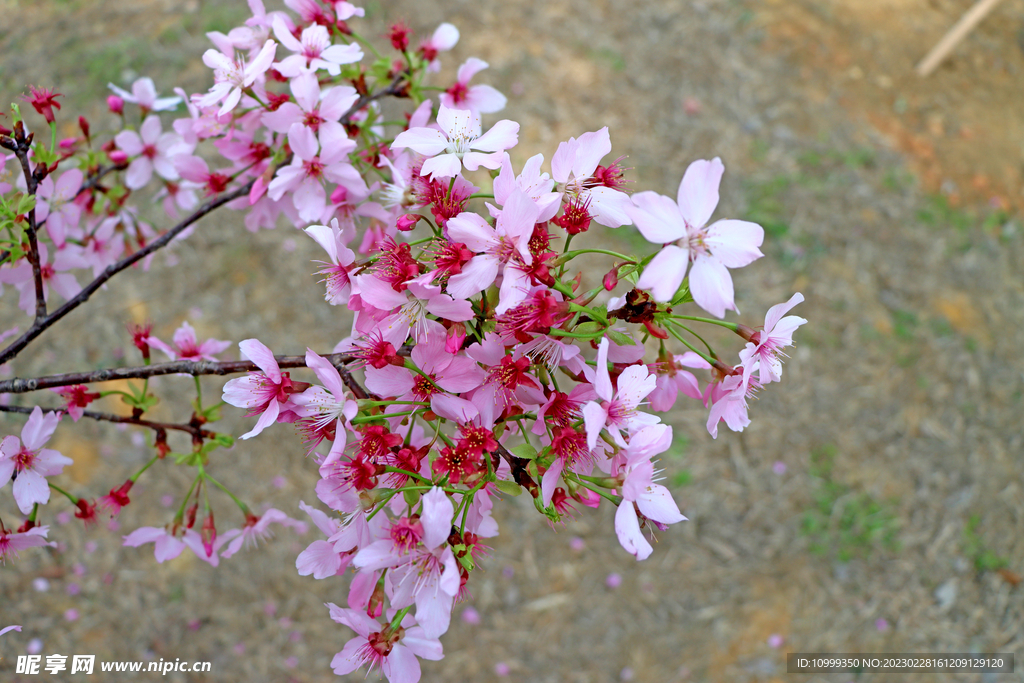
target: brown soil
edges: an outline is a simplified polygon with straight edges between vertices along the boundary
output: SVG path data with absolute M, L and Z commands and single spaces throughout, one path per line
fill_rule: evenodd
M 1024 571 L 1024 510 L 1021 485 L 1024 297 L 1019 271 L 1024 254 L 1020 219 L 988 206 L 994 195 L 1010 211 L 1021 203 L 1022 57 L 1016 34 L 1024 24 L 1024 1 L 1007 0 L 930 80 L 918 80 L 911 67 L 967 7 L 967 2 L 742 2 L 711 0 L 622 3 L 563 1 L 537 5 L 519 2 L 396 3 L 386 17 L 408 17 L 421 35 L 446 18 L 461 27 L 463 37 L 444 74 L 472 54 L 492 63 L 481 77 L 511 96 L 507 116 L 522 123 L 518 162 L 539 151 L 550 158 L 559 140 L 609 124 L 616 153 L 628 154 L 639 187 L 672 194 L 690 160 L 720 154 L 727 168 L 718 216 L 749 217 L 767 226 L 766 257 L 737 275 L 738 301 L 748 323 L 796 290 L 808 297 L 798 312 L 808 319 L 781 383 L 761 393 L 748 431 L 709 439 L 702 408 L 682 402 L 670 418 L 682 445 L 662 463 L 688 521 L 660 535 L 654 556 L 637 564 L 615 542 L 611 510 L 584 511 L 556 534 L 522 497 L 496 506 L 502 533 L 471 587 L 480 625 L 455 617 L 442 662 L 424 664 L 424 680 L 491 681 L 500 662 L 522 681 L 783 681 L 786 652 L 1011 652 L 1024 656 L 1024 597 L 1011 580 Z M 149 550 L 121 549 L 117 533 L 53 524 L 62 551 L 23 554 L 0 571 L 0 624 L 21 623 L 25 631 L 3 637 L 0 670 L 8 678 L 30 638 L 43 639 L 43 654 L 93 653 L 106 660 L 177 658 L 213 661 L 213 674 L 172 680 L 330 681 L 329 660 L 350 634 L 328 620 L 323 601 L 344 602 L 346 583 L 297 577 L 294 555 L 315 537 L 279 533 L 275 542 L 211 569 L 188 556 L 157 566 Z M 123 319 L 150 317 L 165 338 L 187 317 L 203 335 L 235 340 L 257 335 L 280 353 L 300 353 L 304 344 L 326 349 L 347 332 L 345 316 L 323 304 L 309 264 L 318 249 L 290 228 L 248 236 L 235 216 L 205 222 L 175 253 L 179 266 L 124 275 L 67 322 L 65 332 L 44 338 L 8 369 L 18 376 L 119 363 Z M 16 93 L 23 83 L 59 85 L 70 121 L 86 94 L 145 72 L 155 76 L 159 90 L 205 88 L 202 32 L 245 15 L 223 3 L 111 2 L 7 5 L 1 41 L 3 92 Z M 273 505 L 297 516 L 296 498 L 312 502 L 315 473 L 290 431 L 282 427 L 219 456 L 216 476 L 257 505 Z M 59 446 L 77 460 L 61 483 L 95 495 L 122 481 L 149 453 L 124 434 L 83 423 L 59 427 Z M 121 520 L 123 530 L 168 521 L 159 498 L 188 486 L 184 473 L 167 466 L 139 484 Z M 1016 675 L 942 677 L 942 681 L 1020 681 Z M 367 35 L 380 35 L 385 17 L 376 2 Z M 0 416 L 0 433 L 16 433 L 22 421 Z M 160 390 L 187 389 L 188 381 L 165 377 Z M 7 295 L 0 318 L 21 321 Z M 16 512 L 6 492 L 0 505 L 5 521 Z M 238 524 L 226 501 L 219 524 Z M 49 577 L 49 592 L 32 590 L 36 577 Z M 778 650 L 767 644 L 775 633 L 786 640 Z M 89 337 L 89 350 L 66 342 Z M 622 230 L 606 238 L 629 243 Z M 166 416 L 182 412 L 167 400 Z M 235 434 L 246 421 L 233 414 Z

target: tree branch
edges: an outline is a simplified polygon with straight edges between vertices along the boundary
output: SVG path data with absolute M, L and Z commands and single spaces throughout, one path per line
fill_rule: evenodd
M 14 138 L 3 136 L 0 140 L 0 145 L 14 152 L 20 163 L 26 183 L 27 193 L 30 197 L 36 195 L 39 180 L 45 177 L 45 166 L 41 175 L 38 179 L 31 169 L 28 157 L 34 135 L 30 132 L 26 137 L 23 122 L 18 120 L 13 131 Z M 42 267 L 36 229 L 36 213 L 34 205 L 27 215 L 28 225 L 26 229 L 29 245 L 28 259 L 32 267 L 36 299 L 36 308 L 33 327 L 46 317 L 47 313 L 42 275 Z
M 95 420 L 134 425 L 149 428 L 157 431 L 166 430 L 186 432 L 193 436 L 193 440 L 215 438 L 216 433 L 191 424 L 167 423 L 155 422 L 129 416 L 123 416 L 86 410 L 83 415 Z M 0 412 L 27 414 L 31 414 L 35 408 L 16 406 L 0 406 Z M 67 413 L 67 408 L 56 408 L 43 410 Z

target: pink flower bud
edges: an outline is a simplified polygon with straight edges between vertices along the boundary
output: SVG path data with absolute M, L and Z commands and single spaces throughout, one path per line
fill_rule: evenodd
M 422 217 L 420 214 L 404 214 L 398 218 L 396 226 L 399 231 L 411 231 Z
M 58 143 L 60 148 L 64 150 L 72 149 L 77 142 L 77 138 L 72 137 L 63 139 Z
M 123 115 L 124 105 L 124 100 L 120 97 L 116 95 L 110 95 L 107 99 L 107 104 L 110 112 L 119 115 Z
M 618 269 L 614 268 L 605 275 L 603 279 L 603 286 L 606 291 L 612 291 L 617 286 L 618 282 L 617 273 Z
M 447 353 L 456 354 L 462 347 L 467 335 L 466 328 L 464 323 L 455 323 L 449 329 L 446 336 L 445 349 Z
M 113 164 L 117 165 L 121 165 L 127 163 L 128 159 L 128 154 L 121 150 L 113 150 L 107 154 Z

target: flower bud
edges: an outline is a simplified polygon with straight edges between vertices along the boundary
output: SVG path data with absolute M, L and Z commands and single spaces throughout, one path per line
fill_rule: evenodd
M 465 324 L 461 322 L 456 322 L 447 331 L 445 346 L 446 353 L 456 354 L 462 347 L 467 335 Z
M 212 510 L 202 525 L 200 533 L 204 550 L 209 558 L 213 555 L 214 545 L 217 535 Z
M 422 217 L 420 214 L 413 214 L 404 214 L 398 218 L 396 226 L 399 231 L 411 231 Z
M 87 120 L 84 116 L 79 116 L 78 121 L 80 129 L 82 130 L 83 134 L 87 141 L 90 141 L 90 126 Z
M 78 142 L 78 138 L 73 137 L 69 138 L 66 138 L 59 141 L 58 146 L 63 150 L 68 150 L 73 149 L 77 142 Z
M 110 95 L 107 99 L 108 108 L 110 112 L 123 117 L 124 105 L 124 100 L 120 97 L 116 95 Z
M 409 27 L 401 23 L 396 23 L 390 27 L 389 34 L 389 38 L 392 45 L 395 49 L 403 52 L 408 49 L 410 31 Z
M 128 154 L 121 150 L 114 150 L 107 153 L 112 163 L 116 165 L 120 165 L 128 163 Z
M 618 285 L 618 267 L 614 268 L 605 275 L 603 279 L 603 286 L 606 291 L 611 291 Z

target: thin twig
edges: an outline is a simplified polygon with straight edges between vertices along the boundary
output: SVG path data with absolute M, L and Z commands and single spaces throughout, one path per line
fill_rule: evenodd
M 165 430 L 179 431 L 189 433 L 194 438 L 208 439 L 216 437 L 216 433 L 191 424 L 169 423 L 155 422 L 129 416 L 123 416 L 87 410 L 83 412 L 84 416 L 95 420 L 134 425 L 149 428 L 156 431 Z M 16 406 L 0 406 L 0 412 L 27 414 L 31 414 L 35 408 Z M 43 410 L 67 413 L 67 408 L 56 408 Z
M 47 312 L 43 284 L 41 259 L 36 229 L 36 213 L 34 205 L 27 215 L 28 224 L 26 229 L 29 245 L 28 259 L 32 267 L 36 299 L 36 307 L 34 325 L 46 318 Z M 21 165 L 26 182 L 28 196 L 36 196 L 39 180 L 45 176 L 46 167 L 40 167 L 44 170 L 38 179 L 31 169 L 28 154 L 34 134 L 25 135 L 23 121 L 18 121 L 13 132 L 14 138 L 4 136 L 0 142 L 2 146 L 14 152 Z
M 130 379 L 140 379 L 171 374 L 184 374 L 193 376 L 210 375 L 224 375 L 261 370 L 256 364 L 250 361 L 234 361 L 182 360 L 135 367 L 111 368 L 87 372 L 61 374 L 28 379 L 16 378 L 0 382 L 0 393 L 25 393 L 49 388 Z M 306 367 L 305 356 L 282 356 L 274 356 L 281 368 Z M 333 363 L 348 363 L 355 359 L 351 356 L 346 354 L 330 354 L 324 357 Z

